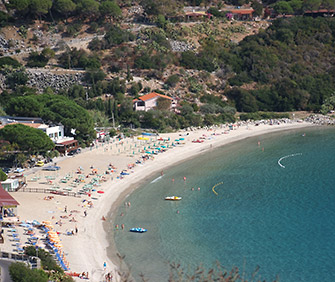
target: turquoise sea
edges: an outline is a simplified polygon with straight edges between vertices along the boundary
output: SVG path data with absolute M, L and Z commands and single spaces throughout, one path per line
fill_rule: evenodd
M 300 130 L 288 131 L 251 138 L 218 148 L 164 171 L 163 178 L 159 173 L 129 196 L 125 201 L 131 202 L 131 207 L 120 206 L 112 225 L 125 223 L 125 231 L 119 230 L 112 233 L 118 252 L 125 257 L 125 262 L 129 266 L 134 277 L 138 280 L 142 272 L 151 281 L 168 281 L 170 268 L 169 263 L 180 263 L 186 272 L 192 272 L 199 264 L 209 269 L 215 266 L 217 260 L 227 271 L 236 265 L 249 281 L 255 269 L 259 267 L 256 278 L 272 282 L 278 275 L 280 281 L 291 282 L 335 281 L 335 128 L 327 127 L 318 127 Z M 148 232 L 141 234 L 128 232 L 129 228 L 138 226 L 147 228 Z M 183 199 L 179 202 L 164 201 L 164 196 L 180 195 Z M 212 187 L 220 182 L 224 183 L 215 187 L 213 192 Z

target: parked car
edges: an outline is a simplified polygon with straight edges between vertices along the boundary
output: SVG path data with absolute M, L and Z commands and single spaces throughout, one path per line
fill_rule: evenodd
M 47 166 L 43 168 L 43 170 L 52 171 L 56 171 L 60 169 L 60 167 L 55 165 L 56 166 Z
M 39 161 L 34 165 L 40 167 L 44 166 L 44 161 Z
M 1 170 L 7 174 L 11 172 L 11 168 L 5 167 L 6 168 L 1 168 Z
M 26 169 L 21 168 L 17 168 L 13 171 L 16 173 L 21 173 Z
M 68 153 L 69 156 L 72 156 L 81 152 L 81 149 L 79 148 L 74 150 L 73 150 Z

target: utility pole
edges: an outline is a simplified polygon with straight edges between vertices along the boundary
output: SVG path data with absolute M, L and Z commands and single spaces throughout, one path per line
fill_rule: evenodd
M 115 130 L 115 125 L 114 114 L 112 110 L 112 117 L 113 127 Z

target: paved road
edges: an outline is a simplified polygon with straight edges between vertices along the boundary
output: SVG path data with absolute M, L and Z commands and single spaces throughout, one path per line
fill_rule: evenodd
M 11 277 L 10 279 L 9 271 L 8 269 L 11 264 L 13 261 L 2 259 L 0 259 L 0 266 L 1 270 L 0 281 L 3 282 L 12 282 Z

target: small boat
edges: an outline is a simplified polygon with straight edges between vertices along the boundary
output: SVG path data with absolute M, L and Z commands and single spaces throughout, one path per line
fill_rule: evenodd
M 166 199 L 164 200 L 177 201 L 178 201 L 182 199 L 182 197 L 174 196 L 169 196 L 164 198 Z
M 141 228 L 142 227 L 138 227 L 136 228 L 132 228 L 131 227 L 130 232 L 142 233 L 147 232 L 147 229 Z

